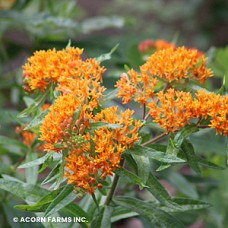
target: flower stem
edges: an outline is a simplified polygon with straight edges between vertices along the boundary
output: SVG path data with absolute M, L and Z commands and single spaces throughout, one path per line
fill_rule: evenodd
M 157 141 L 165 137 L 166 135 L 167 137 L 167 133 L 163 133 L 151 139 L 146 142 L 145 142 L 142 144 L 140 145 L 144 146 L 148 145 Z
M 108 206 L 110 204 L 115 193 L 116 188 L 118 184 L 119 176 L 116 174 L 115 174 L 111 188 L 104 204 Z M 120 162 L 120 163 L 121 168 L 124 164 L 124 160 L 123 158 Z

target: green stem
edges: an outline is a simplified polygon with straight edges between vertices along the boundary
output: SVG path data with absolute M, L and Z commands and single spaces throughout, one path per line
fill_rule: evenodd
M 104 204 L 107 206 L 110 204 L 115 193 L 116 188 L 118 184 L 119 178 L 120 177 L 116 174 L 115 174 L 111 188 Z M 123 158 L 120 162 L 120 163 L 121 168 L 124 164 L 124 160 Z
M 142 144 L 140 145 L 144 146 L 148 145 L 157 141 L 165 137 L 166 136 L 168 135 L 165 133 L 163 133 L 153 138 Z

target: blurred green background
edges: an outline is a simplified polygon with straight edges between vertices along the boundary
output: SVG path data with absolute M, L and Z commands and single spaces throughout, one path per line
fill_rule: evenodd
M 108 52 L 119 42 L 119 47 L 113 55 L 111 60 L 103 63 L 108 69 L 104 76 L 104 84 L 110 91 L 121 73 L 125 71 L 124 64 L 137 69 L 143 61 L 142 57 L 138 51 L 138 44 L 145 39 L 162 39 L 175 42 L 179 46 L 185 45 L 189 47 L 194 47 L 209 54 L 209 64 L 215 72 L 215 78 L 207 85 L 209 89 L 217 91 L 222 85 L 223 78 L 225 78 L 225 88 L 228 84 L 228 2 L 224 0 L 99 0 L 82 0 L 78 1 L 72 0 L 63 1 L 59 0 L 0 0 L 0 135 L 16 139 L 15 127 L 19 124 L 16 116 L 25 106 L 23 99 L 24 93 L 22 86 L 22 66 L 35 50 L 54 48 L 59 49 L 65 48 L 70 39 L 71 45 L 83 48 L 85 57 L 95 57 Z M 189 192 L 186 187 L 185 193 L 176 187 L 184 183 L 178 178 L 173 182 L 166 178 L 180 194 L 185 194 L 189 196 L 196 195 L 201 199 L 208 201 L 215 206 L 206 210 L 187 214 L 183 218 L 189 225 L 194 223 L 196 227 L 226 227 L 228 216 L 228 187 L 227 183 L 228 171 L 212 170 L 205 168 L 202 177 L 197 178 L 188 174 L 183 174 L 185 179 L 195 186 Z M 197 145 L 195 149 L 197 153 L 222 166 L 226 166 L 226 140 L 219 136 L 214 137 L 214 132 L 206 131 L 202 136 L 204 140 L 199 141 L 197 134 L 192 137 L 193 142 Z M 1 138 L 0 143 L 0 175 L 17 175 L 13 165 L 24 156 L 17 144 L 12 140 L 10 145 L 6 145 Z M 4 227 L 10 226 L 9 205 L 13 204 L 4 191 L 0 191 L 0 216 L 0 221 L 5 221 Z M 117 99 L 110 103 L 121 105 Z

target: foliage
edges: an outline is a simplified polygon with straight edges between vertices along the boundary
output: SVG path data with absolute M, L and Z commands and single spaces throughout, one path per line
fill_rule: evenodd
M 199 222 L 209 227 L 224 227 L 227 222 L 226 187 L 224 181 L 228 175 L 225 166 L 227 158 L 227 125 L 228 106 L 227 92 L 227 48 L 212 48 L 206 53 L 187 47 L 178 48 L 178 41 L 150 40 L 140 44 L 136 39 L 124 50 L 129 39 L 124 37 L 115 45 L 116 37 L 109 42 L 104 40 L 103 46 L 93 41 L 93 32 L 108 28 L 122 28 L 129 19 L 118 16 L 106 16 L 83 19 L 83 11 L 75 1 L 50 1 L 18 1 L 0 11 L 1 24 L 0 33 L 1 62 L 0 105 L 1 128 L 0 145 L 0 222 L 7 227 L 51 227 L 114 227 L 123 222 L 135 217 L 146 227 L 184 227 Z M 16 42 L 8 35 L 13 29 L 25 39 L 21 44 Z M 91 39 L 74 41 L 75 37 L 91 33 Z M 13 61 L 19 57 L 18 68 L 12 68 Z M 146 1 L 138 10 L 144 12 L 148 6 Z M 198 3 L 191 2 L 192 11 L 188 14 L 194 14 L 194 9 Z M 157 6 L 162 7 L 162 2 L 154 1 L 153 7 Z M 162 19 L 166 21 L 169 16 L 164 10 Z M 183 11 L 178 17 L 188 17 Z M 27 223 L 22 218 L 31 218 Z M 66 221 L 56 221 L 59 217 Z M 171 16 L 176 12 L 170 11 Z M 43 218 L 43 222 L 36 219 Z M 73 39 L 67 43 L 68 38 Z M 23 51 L 27 52 L 21 57 Z

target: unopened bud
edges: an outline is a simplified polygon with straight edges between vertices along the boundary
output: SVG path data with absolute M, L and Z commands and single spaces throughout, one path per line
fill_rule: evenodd
M 97 186 L 98 188 L 102 188 L 103 186 L 100 182 Z
M 76 126 L 79 127 L 81 121 L 79 119 L 77 120 L 76 121 Z

